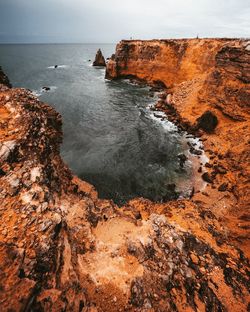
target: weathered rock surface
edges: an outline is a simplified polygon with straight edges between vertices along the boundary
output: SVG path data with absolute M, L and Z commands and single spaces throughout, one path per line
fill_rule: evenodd
M 230 119 L 231 134 L 226 133 L 228 117 L 223 115 L 217 107 L 219 123 L 213 134 L 205 134 L 206 146 L 211 157 L 211 173 L 214 186 L 227 182 L 227 191 L 221 192 L 208 186 L 203 193 L 196 193 L 192 200 L 181 200 L 158 204 L 142 199 L 134 199 L 120 209 L 108 200 L 100 200 L 92 186 L 74 176 L 63 162 L 59 153 L 62 136 L 61 128 L 62 122 L 61 117 L 53 108 L 39 101 L 29 91 L 22 89 L 12 89 L 0 84 L 0 278 L 0 311 L 195 311 L 246 311 L 249 300 L 249 271 L 247 235 L 249 216 L 242 202 L 247 199 L 245 179 L 246 171 L 238 160 L 246 161 L 246 147 L 242 130 L 247 131 L 246 114 L 239 110 L 244 119 L 237 121 Z M 205 109 L 199 106 L 188 121 L 193 124 Z M 183 118 L 189 116 L 181 111 L 181 97 L 173 110 Z M 236 146 L 233 140 L 237 135 L 243 140 Z M 223 144 L 223 152 L 217 147 L 216 142 Z M 173 100 L 176 104 L 176 93 L 173 91 Z M 191 95 L 195 86 L 190 85 Z M 151 58 L 155 50 L 150 48 Z M 147 45 L 143 53 L 147 56 Z M 221 133 L 227 136 L 218 138 Z
M 250 41 L 238 39 L 182 39 L 180 40 L 151 40 L 147 41 L 135 40 L 124 40 L 117 45 L 116 52 L 107 64 L 106 77 L 112 79 L 127 77 L 137 78 L 150 84 L 161 83 L 166 86 L 165 91 L 165 100 L 160 99 L 154 109 L 166 112 L 169 119 L 177 124 L 181 128 L 202 137 L 203 143 L 210 159 L 209 175 L 213 181 L 213 185 L 207 187 L 209 196 L 205 196 L 202 192 L 195 194 L 193 200 L 201 202 L 203 206 L 208 208 L 221 218 L 223 224 L 230 228 L 230 237 L 249 254 L 249 224 L 242 224 L 241 215 L 250 214 L 249 205 L 250 191 L 248 178 L 250 173 L 249 168 L 249 139 L 248 135 L 250 131 L 249 114 L 250 92 L 249 84 L 250 78 Z M 197 121 L 206 111 L 210 112 L 210 126 L 197 131 Z M 228 183 L 227 191 L 223 194 L 217 190 L 222 183 Z M 203 131 L 214 129 L 212 134 Z M 191 153 L 195 150 L 191 146 Z
M 1 65 L 0 68 L 0 84 L 3 84 L 9 87 L 12 87 L 10 82 L 8 78 L 3 71 Z
M 93 63 L 93 66 L 106 66 L 105 58 L 104 57 L 100 49 L 99 48 L 96 54 L 95 59 Z

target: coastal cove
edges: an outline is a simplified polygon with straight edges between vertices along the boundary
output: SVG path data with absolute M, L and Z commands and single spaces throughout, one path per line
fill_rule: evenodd
M 123 80 L 111 81 L 105 79 L 105 68 L 91 66 L 98 46 L 89 44 L 79 45 L 10 45 L 0 46 L 0 62 L 7 73 L 14 87 L 23 87 L 28 88 L 43 101 L 52 105 L 63 116 L 63 130 L 64 136 L 61 151 L 62 157 L 74 173 L 84 180 L 94 185 L 100 198 L 112 199 L 119 205 L 125 204 L 128 200 L 138 197 L 143 197 L 155 201 L 165 201 L 182 197 L 189 197 L 192 193 L 194 188 L 202 188 L 205 184 L 197 173 L 197 169 L 206 163 L 206 158 L 202 156 L 202 143 L 197 139 L 188 137 L 186 133 L 180 131 L 164 116 L 152 109 L 156 102 L 161 90 L 152 90 L 144 84 L 130 83 L 128 79 Z M 115 46 L 106 44 L 100 46 L 106 56 L 110 56 L 115 51 Z M 195 156 L 189 151 L 192 144 L 198 148 L 199 156 Z M 12 61 L 18 59 L 18 64 Z
M 92 67 L 93 55 L 99 47 L 83 63 L 81 51 L 78 61 L 69 53 L 68 62 L 45 58 L 43 66 L 31 76 L 28 69 L 29 90 L 20 87 L 17 68 L 20 61 L 14 57 L 16 48 L 5 54 L 5 70 L 14 86 L 13 89 L 0 67 L 0 218 L 0 311 L 131 312 L 151 311 L 168 312 L 202 311 L 243 312 L 248 310 L 250 301 L 249 282 L 250 231 L 249 204 L 249 139 L 250 125 L 249 121 L 250 41 L 243 39 L 197 39 L 123 40 L 116 45 L 115 53 L 106 63 L 106 70 Z M 93 185 L 77 175 L 68 166 L 69 160 L 65 144 L 77 152 L 71 139 L 80 140 L 91 131 L 98 130 L 98 138 L 111 132 L 107 142 L 120 147 L 126 144 L 118 158 L 126 162 L 129 154 L 134 155 L 129 164 L 135 164 L 134 148 L 142 143 L 141 159 L 151 159 L 151 154 L 155 163 L 162 165 L 166 159 L 170 160 L 175 173 L 185 174 L 184 186 L 187 180 L 193 186 L 201 177 L 206 183 L 188 190 L 188 196 L 154 201 L 142 197 L 129 199 L 118 205 L 111 199 L 101 198 Z M 99 143 L 95 145 L 95 151 L 104 150 L 112 145 Z M 82 149 L 72 163 L 82 162 Z M 64 110 L 70 117 L 75 122 L 70 125 L 64 115 Z M 84 142 L 86 147 L 94 136 L 92 132 Z M 84 90 L 78 87 L 84 85 L 84 74 L 89 81 Z M 50 49 L 50 55 L 58 56 L 54 46 Z M 42 48 L 38 45 L 31 53 L 40 53 Z M 130 83 L 131 78 L 143 85 Z M 110 171 L 114 170 L 116 164 L 111 164 Z M 122 136 L 117 140 L 118 129 Z M 96 123 L 90 122 L 90 116 Z M 94 162 L 99 163 L 100 157 Z

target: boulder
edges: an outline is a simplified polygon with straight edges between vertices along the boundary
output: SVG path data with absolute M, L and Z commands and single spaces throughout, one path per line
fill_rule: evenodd
M 211 175 L 207 172 L 206 172 L 202 174 L 202 178 L 205 182 L 212 183 L 213 183 L 213 179 Z
M 93 66 L 106 66 L 106 63 L 103 55 L 102 54 L 101 50 L 99 48 L 98 51 L 97 51 L 95 59 L 93 63 Z
M 218 120 L 215 114 L 210 111 L 205 111 L 197 120 L 197 128 L 200 129 L 201 129 L 208 133 L 212 133 L 216 127 L 218 123 Z

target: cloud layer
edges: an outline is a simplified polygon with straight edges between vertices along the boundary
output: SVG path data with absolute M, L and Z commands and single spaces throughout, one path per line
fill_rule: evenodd
M 116 42 L 122 39 L 133 37 L 142 39 L 195 37 L 198 33 L 200 37 L 250 37 L 250 0 L 141 0 L 128 0 L 124 1 L 110 0 L 102 1 L 96 0 L 3 0 L 0 3 L 0 42 L 109 42 Z

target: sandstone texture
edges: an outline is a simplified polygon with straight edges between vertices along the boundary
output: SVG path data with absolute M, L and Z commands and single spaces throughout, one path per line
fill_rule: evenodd
M 106 66 L 105 58 L 104 57 L 100 49 L 99 48 L 96 54 L 95 59 L 93 63 L 93 66 Z
M 111 200 L 100 200 L 94 187 L 74 176 L 60 158 L 60 144 L 62 140 L 62 118 L 51 106 L 41 102 L 27 90 L 10 88 L 3 79 L 0 85 L 0 302 L 0 311 L 233 311 L 247 311 L 249 304 L 249 213 L 247 205 L 249 199 L 247 179 L 249 175 L 248 168 L 247 132 L 249 133 L 249 119 L 248 112 L 249 52 L 246 41 L 234 40 L 205 40 L 123 41 L 117 46 L 116 53 L 108 63 L 107 76 L 112 78 L 135 77 L 160 86 L 162 81 L 167 88 L 155 108 L 167 112 L 169 118 L 191 132 L 201 135 L 210 160 L 209 165 L 198 174 L 207 173 L 212 179 L 203 192 L 195 190 L 192 199 L 172 201 L 165 203 L 154 203 L 142 198 L 132 200 L 119 209 Z M 206 132 L 197 126 L 199 117 L 208 110 L 219 120 L 213 131 Z M 179 159 L 185 163 L 184 156 Z

